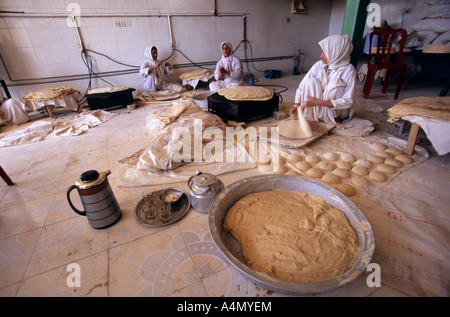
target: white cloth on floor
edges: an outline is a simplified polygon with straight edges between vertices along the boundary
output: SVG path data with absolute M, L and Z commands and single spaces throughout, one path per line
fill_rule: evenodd
M 417 124 L 423 129 L 434 148 L 439 155 L 444 155 L 450 152 L 450 121 L 441 120 L 419 116 L 406 116 L 401 118 L 403 119 Z
M 353 46 L 348 35 L 332 35 L 319 42 L 319 43 L 328 61 L 327 65 L 321 60 L 315 63 L 302 80 L 296 92 L 295 103 L 300 103 L 309 96 L 324 100 L 329 100 L 333 103 L 333 108 L 323 107 L 306 107 L 305 116 L 308 120 L 322 120 L 328 123 L 336 124 L 335 118 L 344 119 L 348 117 L 350 119 L 353 117 L 355 110 L 354 96 L 356 83 L 356 71 L 353 65 L 350 64 L 350 56 Z

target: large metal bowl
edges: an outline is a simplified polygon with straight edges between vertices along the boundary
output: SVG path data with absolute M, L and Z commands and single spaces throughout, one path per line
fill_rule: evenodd
M 352 201 L 335 189 L 321 182 L 305 177 L 294 175 L 278 174 L 280 175 L 266 175 L 247 178 L 236 182 L 228 186 L 216 196 L 211 206 L 209 216 L 209 227 L 213 240 L 226 258 L 242 273 L 250 279 L 263 287 L 282 293 L 301 295 L 320 293 L 338 288 L 353 281 L 365 271 L 372 258 L 375 247 L 374 235 L 370 224 L 364 215 Z M 241 252 L 240 244 L 231 234 L 223 229 L 223 223 L 228 210 L 240 199 L 248 194 L 275 189 L 295 190 L 301 192 L 308 192 L 324 198 L 326 202 L 345 213 L 350 223 L 353 227 L 359 240 L 360 250 L 356 261 L 352 268 L 341 275 L 331 279 L 317 282 L 293 282 L 280 280 L 258 272 L 247 266 Z

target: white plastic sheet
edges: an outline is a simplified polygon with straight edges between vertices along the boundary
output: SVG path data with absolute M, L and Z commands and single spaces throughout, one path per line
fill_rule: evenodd
M 439 155 L 444 155 L 450 152 L 450 121 L 438 120 L 436 119 L 418 116 L 406 116 L 401 119 L 407 120 L 413 123 L 417 124 L 423 129 L 434 148 Z

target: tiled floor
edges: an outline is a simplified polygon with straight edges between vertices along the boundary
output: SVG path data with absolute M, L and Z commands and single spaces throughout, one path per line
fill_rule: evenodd
M 141 192 L 149 187 L 120 187 L 118 178 L 119 160 L 142 148 L 142 144 L 146 144 L 146 123 L 145 108 L 131 111 L 118 109 L 119 115 L 82 135 L 70 137 L 58 137 L 50 135 L 46 140 L 30 144 L 1 148 L 0 164 L 17 185 L 8 187 L 0 180 L 0 296 L 240 296 L 285 296 L 258 286 L 244 276 L 224 259 L 209 234 L 207 215 L 199 213 L 192 209 L 182 220 L 170 226 L 156 229 L 143 226 L 137 222 L 133 215 L 134 207 L 141 198 Z M 72 211 L 66 199 L 66 191 L 79 177 L 82 172 L 89 169 L 111 170 L 112 174 L 108 178 L 123 212 L 121 220 L 109 229 L 97 230 L 90 227 L 86 219 Z M 369 288 L 366 283 L 366 275 L 362 274 L 357 280 L 350 284 L 319 296 L 408 296 L 408 289 L 398 290 L 383 284 L 381 288 Z M 289 109 L 300 77 L 287 77 L 270 83 L 286 85 L 289 89 L 283 96 L 282 109 Z M 68 287 L 68 266 L 75 262 L 81 269 L 81 287 Z M 219 177 L 227 185 L 243 177 L 257 174 L 256 169 L 243 172 L 226 174 Z M 187 184 L 178 184 L 187 192 Z M 383 98 L 393 104 L 391 96 Z M 379 119 L 379 126 L 385 126 L 383 120 Z M 444 159 L 448 163 L 448 154 Z

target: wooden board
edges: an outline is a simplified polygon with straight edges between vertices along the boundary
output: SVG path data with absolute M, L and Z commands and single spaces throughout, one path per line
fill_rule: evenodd
M 287 121 L 292 120 L 290 117 L 286 119 L 282 120 L 259 125 L 259 127 L 267 127 L 267 137 L 266 141 L 273 146 L 278 146 L 282 148 L 291 149 L 298 149 L 307 145 L 326 134 L 333 129 L 335 125 L 327 123 L 316 121 L 308 121 L 314 134 L 310 138 L 302 139 L 293 139 L 289 138 L 279 135 L 279 144 L 273 143 L 271 141 L 271 136 L 270 131 L 272 127 L 277 127 L 278 124 L 282 124 Z M 260 135 L 259 136 L 263 141 L 266 136 Z

